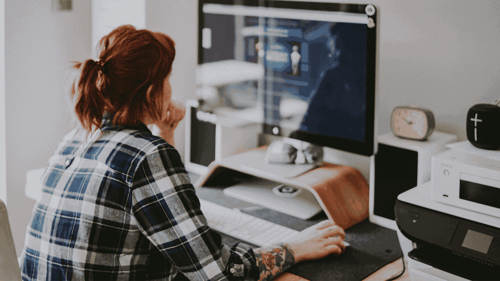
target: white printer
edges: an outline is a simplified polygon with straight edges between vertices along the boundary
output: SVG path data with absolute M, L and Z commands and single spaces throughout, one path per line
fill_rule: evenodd
M 497 186 L 494 171 L 500 162 L 479 153 L 473 150 L 467 151 L 463 149 L 466 143 L 453 144 L 452 149 L 436 155 L 433 159 L 433 169 L 430 181 L 400 194 L 396 200 L 395 209 L 396 222 L 398 227 L 398 235 L 403 235 L 412 242 L 412 247 L 408 248 L 404 239 L 400 239 L 403 251 L 406 256 L 412 281 L 423 280 L 500 280 L 500 217 L 496 206 L 500 201 L 500 185 Z

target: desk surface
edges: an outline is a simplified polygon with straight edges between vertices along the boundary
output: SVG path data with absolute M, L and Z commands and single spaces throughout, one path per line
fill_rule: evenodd
M 346 239 L 351 245 L 342 258 L 330 257 L 323 259 L 299 264 L 291 268 L 288 273 L 283 275 L 279 280 L 335 280 L 335 274 L 351 274 L 356 276 L 349 279 L 342 276 L 342 280 L 385 280 L 400 272 L 403 268 L 401 260 L 401 252 L 395 231 L 372 224 L 367 221 L 364 221 L 346 230 Z M 295 218 L 236 199 L 228 197 L 222 193 L 223 188 L 211 187 L 197 188 L 197 195 L 201 198 L 231 208 L 238 208 L 247 213 L 298 230 L 304 229 L 322 220 L 327 219 L 326 215 L 322 213 L 306 221 Z M 223 234 L 223 243 L 230 245 L 240 241 Z M 397 280 L 409 280 L 408 272 Z M 342 268 L 342 272 L 336 271 L 335 264 Z M 303 278 L 298 276 L 308 277 Z

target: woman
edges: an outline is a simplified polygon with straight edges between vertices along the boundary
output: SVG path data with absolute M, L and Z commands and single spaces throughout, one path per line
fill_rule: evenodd
M 50 159 L 43 178 L 44 190 L 35 207 L 27 232 L 21 267 L 23 280 L 169 280 L 186 278 L 190 280 L 270 280 L 297 262 L 323 257 L 330 254 L 340 254 L 344 249 L 342 242 L 344 235 L 343 230 L 327 221 L 298 234 L 296 242 L 253 250 L 242 243 L 231 248 L 221 244 L 221 236 L 208 227 L 200 208 L 200 203 L 183 165 L 179 154 L 172 145 L 173 131 L 184 116 L 185 110 L 171 100 L 171 89 L 169 79 L 175 54 L 174 43 L 171 38 L 163 34 L 146 30 L 137 30 L 131 26 L 121 26 L 100 40 L 99 61 L 89 60 L 74 65 L 80 75 L 74 80 L 71 93 L 74 103 L 74 109 L 81 126 L 65 136 Z M 148 126 L 155 123 L 161 130 L 160 137 L 152 135 Z

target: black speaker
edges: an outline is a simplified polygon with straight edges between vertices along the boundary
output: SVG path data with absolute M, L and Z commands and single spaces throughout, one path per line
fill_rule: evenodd
M 261 125 L 256 123 L 246 123 L 242 125 L 233 121 L 234 118 L 219 115 L 201 110 L 199 102 L 195 100 L 188 100 L 186 103 L 186 114 L 185 122 L 186 126 L 184 163 L 187 171 L 200 175 L 208 171 L 208 167 L 210 163 L 235 154 L 243 152 L 249 149 L 257 147 L 258 135 L 261 131 Z
M 417 186 L 418 180 L 418 150 L 414 150 L 390 145 L 382 143 L 378 143 L 378 151 L 375 157 L 375 170 L 374 209 L 373 213 L 378 216 L 393 220 L 395 220 L 394 207 L 397 196 L 401 193 Z
M 191 127 L 190 136 L 190 143 L 189 147 L 190 151 L 188 162 L 193 163 L 204 166 L 208 166 L 210 163 L 216 159 L 215 155 L 216 145 L 216 124 L 210 122 L 205 120 L 201 120 L 197 117 L 197 113 L 199 112 L 197 108 L 189 108 L 192 110 L 189 110 Z
M 425 141 L 418 141 L 399 138 L 390 133 L 377 137 L 378 146 L 377 153 L 372 157 L 370 175 L 370 200 L 369 213 L 370 221 L 379 225 L 396 230 L 397 228 L 394 211 L 395 203 L 398 195 L 425 182 L 430 180 L 431 162 L 432 156 L 444 150 L 446 144 L 453 142 L 457 139 L 455 135 L 439 132 L 435 132 Z
M 494 104 L 476 104 L 468 110 L 466 123 L 467 137 L 471 144 L 478 148 L 492 150 L 496 150 L 500 149 L 500 107 Z

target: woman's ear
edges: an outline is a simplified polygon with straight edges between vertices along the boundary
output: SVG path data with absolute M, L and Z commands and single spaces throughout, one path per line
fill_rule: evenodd
M 164 114 L 164 105 L 162 109 L 162 107 L 157 105 L 159 101 L 157 97 L 158 96 L 153 93 L 152 94 L 153 89 L 153 85 L 151 84 L 148 88 L 146 92 L 146 101 L 150 106 L 144 110 L 144 116 L 142 122 L 147 125 L 154 124 L 161 120 L 165 117 Z

